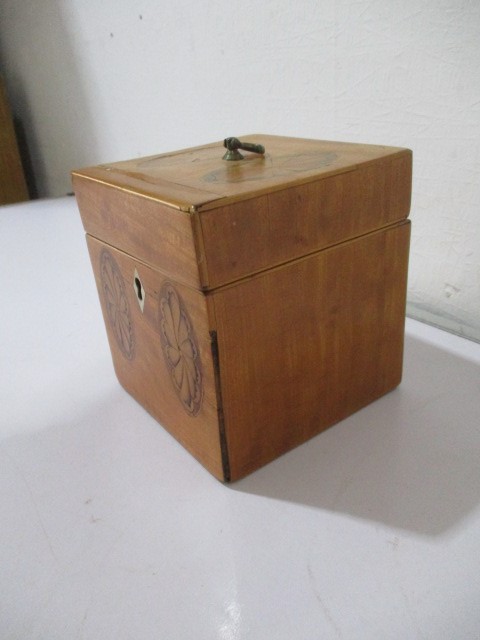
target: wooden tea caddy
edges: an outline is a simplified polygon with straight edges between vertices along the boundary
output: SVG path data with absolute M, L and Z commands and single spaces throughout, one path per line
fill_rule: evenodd
M 85 230 L 116 373 L 121 384 L 215 476 L 224 482 L 239 479 L 395 388 L 401 380 L 410 224 L 407 218 L 410 207 L 412 158 L 409 149 L 257 135 L 245 137 L 246 147 L 263 153 L 246 152 L 241 160 L 224 160 L 222 142 L 172 153 L 73 171 L 74 187 Z M 238 152 L 238 143 L 225 143 Z

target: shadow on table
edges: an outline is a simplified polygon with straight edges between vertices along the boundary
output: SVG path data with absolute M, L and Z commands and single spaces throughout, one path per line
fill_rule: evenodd
M 475 509 L 480 497 L 480 366 L 407 335 L 404 380 L 399 388 L 331 429 L 232 486 L 235 490 L 338 512 L 429 535 L 439 535 L 453 527 Z

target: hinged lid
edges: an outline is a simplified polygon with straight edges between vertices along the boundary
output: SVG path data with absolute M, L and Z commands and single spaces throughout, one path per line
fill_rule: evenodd
M 168 215 L 168 208 L 190 215 L 199 274 L 192 281 L 193 271 L 179 274 L 181 280 L 210 289 L 396 222 L 406 217 L 410 207 L 411 173 L 411 153 L 408 149 L 371 145 L 311 140 L 262 135 L 242 136 L 242 141 L 264 145 L 265 155 L 245 152 L 243 160 L 231 162 L 222 159 L 224 154 L 223 142 L 166 154 L 93 167 L 73 172 L 76 192 L 79 198 L 78 184 L 85 179 L 121 192 L 125 196 L 132 194 L 162 205 L 157 217 L 154 211 L 145 218 L 144 209 L 153 205 L 129 205 L 126 212 L 110 206 L 104 217 L 79 203 L 86 230 L 93 235 L 163 269 L 167 267 L 162 255 L 162 224 L 171 227 L 174 217 Z M 178 271 L 174 258 L 168 269 Z M 173 255 L 175 247 L 170 247 L 168 253 Z M 174 224 L 185 224 L 177 218 Z M 128 238 L 128 226 L 133 237 Z
M 258 134 L 242 137 L 242 141 L 259 143 L 265 147 L 265 155 L 245 153 L 243 160 L 232 162 L 223 161 L 224 150 L 222 141 L 203 146 L 154 156 L 106 164 L 82 170 L 81 174 L 116 186 L 141 192 L 175 208 L 187 211 L 194 209 L 207 209 L 225 205 L 230 202 L 248 199 L 268 192 L 272 192 L 352 170 L 370 163 L 405 154 L 409 150 L 393 147 L 292 138 Z

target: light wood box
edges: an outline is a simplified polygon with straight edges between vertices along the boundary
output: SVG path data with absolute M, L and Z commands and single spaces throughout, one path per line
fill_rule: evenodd
M 222 142 L 182 151 L 74 171 L 74 187 L 85 230 L 116 373 L 121 384 L 215 476 L 224 481 L 236 481 L 395 388 L 401 381 L 410 224 L 407 218 L 410 208 L 412 157 L 409 149 L 256 135 L 243 138 L 266 146 L 265 156 L 246 153 L 244 161 L 224 161 Z

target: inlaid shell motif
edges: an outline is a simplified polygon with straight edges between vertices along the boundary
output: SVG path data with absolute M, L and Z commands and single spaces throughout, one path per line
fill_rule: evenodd
M 183 302 L 179 294 L 171 283 L 165 282 L 160 293 L 160 333 L 165 361 L 170 373 L 171 379 L 176 392 L 184 408 L 190 415 L 195 416 L 200 409 L 203 395 L 202 380 L 202 369 L 198 346 L 192 324 Z
M 135 352 L 135 337 L 133 323 L 129 305 L 121 272 L 114 258 L 107 250 L 103 250 L 100 259 L 100 271 L 103 296 L 106 312 L 110 324 L 116 341 L 119 348 L 123 355 L 129 360 L 133 359 Z

